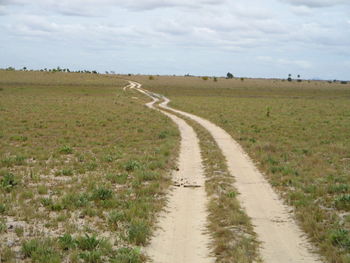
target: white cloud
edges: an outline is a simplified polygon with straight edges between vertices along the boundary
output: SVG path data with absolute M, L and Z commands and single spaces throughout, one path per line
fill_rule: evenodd
M 296 66 L 297 68 L 304 69 L 308 69 L 312 67 L 312 63 L 308 61 L 304 60 L 293 59 L 279 58 L 275 58 L 268 56 L 258 56 L 257 59 L 258 60 L 271 65 L 274 64 L 282 66 Z
M 310 7 L 311 8 L 328 7 L 337 5 L 342 4 L 349 4 L 349 1 L 347 0 L 281 0 L 288 3 L 289 3 L 293 5 Z

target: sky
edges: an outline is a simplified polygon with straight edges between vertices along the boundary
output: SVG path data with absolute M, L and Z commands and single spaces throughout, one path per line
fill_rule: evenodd
M 350 0 L 151 0 L 0 0 L 0 68 L 8 67 L 37 69 L 62 67 L 74 70 L 96 70 L 100 72 L 111 71 L 118 73 L 176 75 L 190 74 L 195 75 L 222 76 L 229 72 L 238 77 L 286 78 L 290 73 L 294 78 L 299 74 L 306 79 L 329 79 L 350 80 Z

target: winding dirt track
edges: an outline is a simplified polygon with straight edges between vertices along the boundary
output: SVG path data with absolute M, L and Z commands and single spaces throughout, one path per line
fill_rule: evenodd
M 155 263 L 210 263 L 216 261 L 209 256 L 209 248 L 210 236 L 205 233 L 206 220 L 207 216 L 206 207 L 207 199 L 204 186 L 205 178 L 202 167 L 202 161 L 198 138 L 192 127 L 183 120 L 174 115 L 164 111 L 160 111 L 174 121 L 180 130 L 181 140 L 178 171 L 174 175 L 174 186 L 170 194 L 166 210 L 160 216 L 158 224 L 160 228 L 156 233 L 146 251 Z M 141 92 L 154 100 L 146 105 L 150 108 L 157 110 L 153 105 L 159 99 L 149 95 L 148 93 L 140 89 L 139 83 L 130 82 L 129 88 L 136 88 Z
M 252 221 L 258 240 L 262 242 L 260 253 L 265 263 L 288 263 L 305 262 L 310 263 L 317 262 L 321 262 L 318 256 L 310 252 L 311 246 L 304 237 L 303 233 L 297 225 L 289 212 L 291 209 L 284 204 L 261 173 L 257 170 L 253 163 L 240 146 L 226 131 L 212 123 L 195 115 L 173 109 L 167 106 L 169 99 L 162 97 L 163 101 L 158 107 L 172 111 L 196 121 L 209 131 L 217 143 L 226 158 L 228 167 L 230 172 L 234 177 L 236 182 L 235 186 L 240 194 L 238 197 L 241 204 Z M 153 103 L 158 100 L 159 95 L 147 91 L 141 88 L 141 84 L 134 82 L 130 82 L 131 88 L 135 88 L 139 91 L 153 98 L 153 102 L 147 106 L 153 107 Z M 167 248 L 173 244 L 168 243 L 155 248 L 165 250 L 174 249 L 173 254 L 184 253 L 175 247 Z M 177 261 L 169 261 L 159 258 L 160 262 L 164 263 L 169 262 L 206 262 L 204 261 L 190 260 L 184 259 Z M 172 228 L 174 232 L 178 231 L 173 223 L 167 220 L 167 224 L 160 223 L 162 227 L 167 227 Z M 177 124 L 180 119 L 166 112 L 160 111 L 173 119 Z M 187 203 L 194 202 L 192 195 L 188 195 Z M 198 224 L 202 226 L 203 218 L 199 218 Z M 183 139 L 182 146 L 186 143 L 192 143 Z M 154 251 L 154 254 L 160 253 L 163 251 Z M 174 213 L 170 206 L 170 213 Z M 180 158 L 180 164 L 184 160 Z M 205 198 L 204 192 L 201 198 Z M 192 155 L 189 160 L 193 161 Z M 181 136 L 185 135 L 182 131 Z M 180 209 L 179 206 L 174 209 Z

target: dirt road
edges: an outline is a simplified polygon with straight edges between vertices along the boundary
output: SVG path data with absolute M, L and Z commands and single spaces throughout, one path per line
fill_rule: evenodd
M 235 186 L 239 193 L 238 199 L 248 215 L 252 220 L 254 226 L 254 230 L 258 236 L 258 240 L 262 242 L 260 253 L 265 263 L 287 263 L 306 262 L 310 263 L 317 262 L 321 262 L 318 256 L 310 252 L 311 246 L 304 237 L 304 234 L 297 225 L 290 213 L 291 209 L 284 204 L 261 173 L 257 169 L 251 160 L 236 141 L 223 129 L 208 121 L 195 115 L 173 109 L 167 106 L 169 100 L 163 97 L 163 101 L 158 107 L 172 111 L 196 121 L 209 131 L 217 143 L 226 158 L 228 167 L 231 174 L 235 179 Z M 154 94 L 142 89 L 140 84 L 134 83 L 139 91 L 152 97 L 161 97 L 160 95 Z
M 216 261 L 209 256 L 209 248 L 210 236 L 205 234 L 205 230 L 207 214 L 206 209 L 207 199 L 204 186 L 205 179 L 202 167 L 202 162 L 198 138 L 192 127 L 188 125 L 185 121 L 168 112 L 160 111 L 175 122 L 180 130 L 181 140 L 178 171 L 173 174 L 174 184 L 171 190 L 166 209 L 160 216 L 158 224 L 159 228 L 146 251 L 155 263 L 188 263 L 192 262 L 201 263 L 208 263 Z M 131 82 L 130 88 L 136 88 L 141 92 L 149 96 L 149 94 L 141 89 L 138 83 Z M 153 105 L 159 99 L 152 96 L 153 101 L 147 104 L 148 107 L 155 109 Z

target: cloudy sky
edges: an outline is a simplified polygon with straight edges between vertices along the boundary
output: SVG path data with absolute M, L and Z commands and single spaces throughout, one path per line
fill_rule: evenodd
M 350 0 L 151 0 L 0 0 L 0 68 L 11 66 L 18 68 L 25 66 L 34 69 L 60 67 L 95 70 L 102 72 L 112 70 L 119 73 L 174 74 L 216 75 L 220 76 L 230 72 L 237 76 L 256 77 L 286 77 L 290 72 L 294 77 L 298 74 L 305 78 L 350 79 Z

